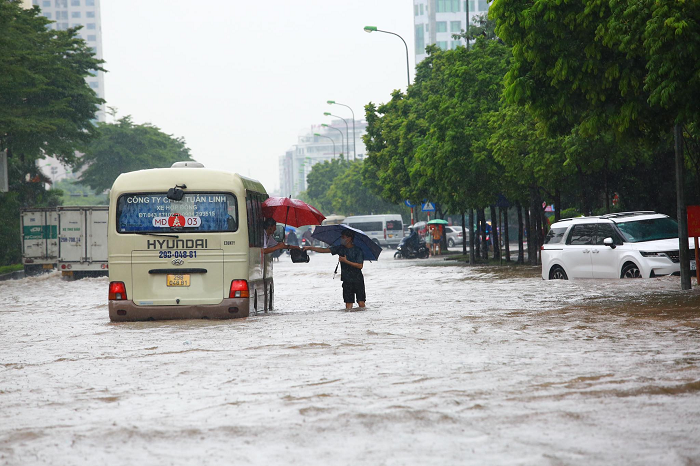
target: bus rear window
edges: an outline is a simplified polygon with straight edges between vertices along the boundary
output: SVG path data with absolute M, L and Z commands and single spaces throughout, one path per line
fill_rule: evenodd
M 398 220 L 387 220 L 386 223 L 387 230 L 403 230 L 402 222 Z
M 238 230 L 238 215 L 236 198 L 232 194 L 218 193 L 186 193 L 181 201 L 168 200 L 166 193 L 148 193 L 121 195 L 117 202 L 117 231 L 121 233 L 140 232 L 154 233 L 187 232 L 232 232 Z

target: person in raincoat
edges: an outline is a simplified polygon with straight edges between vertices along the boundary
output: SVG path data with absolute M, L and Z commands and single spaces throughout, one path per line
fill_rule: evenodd
M 366 293 L 364 281 L 364 277 L 362 271 L 364 259 L 364 253 L 360 248 L 354 245 L 354 241 L 355 233 L 349 229 L 345 229 L 341 234 L 341 245 L 333 246 L 326 248 L 307 246 L 303 248 L 306 251 L 310 250 L 320 253 L 330 253 L 334 255 L 338 255 L 341 268 L 341 279 L 343 291 L 343 299 L 347 310 L 352 309 L 354 303 L 356 300 L 360 308 L 364 308 L 366 303 Z

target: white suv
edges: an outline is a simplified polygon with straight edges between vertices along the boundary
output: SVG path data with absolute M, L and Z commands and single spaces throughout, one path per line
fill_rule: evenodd
M 595 278 L 643 278 L 680 273 L 678 234 L 678 226 L 675 220 L 665 215 L 652 212 L 626 212 L 593 217 L 582 217 L 562 220 L 553 224 L 541 249 L 543 279 Z M 691 260 L 691 270 L 695 270 L 695 261 Z M 691 238 L 690 247 L 695 248 Z

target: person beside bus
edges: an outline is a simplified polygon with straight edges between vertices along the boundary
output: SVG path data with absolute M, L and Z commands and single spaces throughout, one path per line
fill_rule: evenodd
M 283 241 L 278 243 L 274 238 L 274 234 L 276 230 L 276 222 L 273 218 L 269 218 L 264 221 L 264 231 L 265 231 L 263 247 L 263 253 L 266 254 L 272 253 L 281 249 L 299 249 L 298 246 L 292 246 L 288 245 Z
M 366 292 L 362 271 L 364 259 L 364 255 L 361 249 L 354 245 L 354 232 L 350 230 L 346 229 L 341 234 L 341 245 L 332 246 L 328 248 L 324 248 L 309 246 L 302 248 L 306 251 L 310 250 L 320 253 L 330 253 L 334 255 L 338 255 L 341 266 L 341 277 L 343 292 L 343 299 L 347 310 L 351 310 L 356 299 L 360 308 L 365 308 Z

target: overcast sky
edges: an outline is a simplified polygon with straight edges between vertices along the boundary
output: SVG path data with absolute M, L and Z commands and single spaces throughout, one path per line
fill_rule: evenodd
M 279 188 L 278 157 L 294 144 L 301 130 L 329 120 L 324 111 L 350 118 L 349 109 L 325 104 L 328 99 L 352 106 L 357 119 L 364 119 L 364 106 L 369 102 L 387 102 L 393 89 L 406 88 L 406 59 L 404 46 L 400 39 L 388 34 L 363 32 L 364 25 L 372 25 L 401 35 L 408 44 L 412 80 L 414 68 L 412 0 L 354 0 L 341 2 L 325 0 L 214 0 L 206 3 L 189 0 L 101 0 L 104 57 L 106 61 L 105 90 L 107 105 L 118 108 L 118 116 L 131 115 L 136 123 L 150 122 L 169 134 L 185 138 L 194 158 L 211 168 L 233 171 L 259 179 L 269 191 Z

